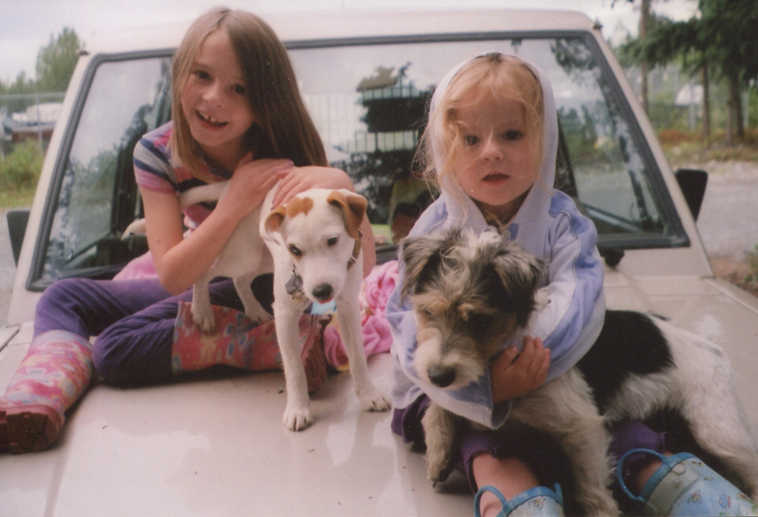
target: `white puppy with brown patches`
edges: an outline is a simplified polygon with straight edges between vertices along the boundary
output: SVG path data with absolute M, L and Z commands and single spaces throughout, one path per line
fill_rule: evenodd
M 298 330 L 298 319 L 308 305 L 314 302 L 324 304 L 335 301 L 339 330 L 348 358 L 357 396 L 363 410 L 384 411 L 390 408 L 388 400 L 376 389 L 369 378 L 360 325 L 359 293 L 363 276 L 360 226 L 365 215 L 367 203 L 365 198 L 348 190 L 311 189 L 297 195 L 286 204 L 269 210 L 271 194 L 264 201 L 262 210 L 269 215 L 261 220 L 260 232 L 273 257 L 274 269 L 274 311 L 277 336 L 281 352 L 286 382 L 287 402 L 283 419 L 286 427 L 291 430 L 305 429 L 312 421 L 306 378 L 300 354 L 302 346 Z
M 272 207 L 276 186 L 268 193 L 261 206 L 241 221 L 212 267 L 194 286 L 192 312 L 195 323 L 208 332 L 216 327 L 206 285 L 215 275 L 232 277 L 247 314 L 253 321 L 269 317 L 250 289 L 250 283 L 256 276 L 274 271 L 274 299 L 273 306 L 277 338 L 281 353 L 286 385 L 287 401 L 282 423 L 290 430 L 297 431 L 307 428 L 313 420 L 301 352 L 303 344 L 299 331 L 299 318 L 311 303 L 325 304 L 335 301 L 340 334 L 348 357 L 357 395 L 363 410 L 384 411 L 390 408 L 389 402 L 374 386 L 369 377 L 360 325 L 359 296 L 362 278 L 362 252 L 359 228 L 365 215 L 367 202 L 365 198 L 348 190 L 312 189 L 302 192 L 283 205 Z M 181 196 L 181 205 L 221 199 L 226 188 L 225 181 L 192 189 Z

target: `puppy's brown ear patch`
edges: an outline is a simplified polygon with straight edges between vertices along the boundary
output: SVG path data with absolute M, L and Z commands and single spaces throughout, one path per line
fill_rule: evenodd
M 284 205 L 280 205 L 274 208 L 268 215 L 264 226 L 267 232 L 278 231 L 282 223 L 286 217 L 292 218 L 299 214 L 307 215 L 313 207 L 314 203 L 312 199 L 308 197 L 296 197 Z
M 267 232 L 278 231 L 286 215 L 286 208 L 284 205 L 280 205 L 272 210 L 267 217 L 264 226 Z
M 307 215 L 314 206 L 313 200 L 309 197 L 297 197 L 289 201 L 285 206 L 286 212 L 286 216 L 292 218 L 299 214 Z
M 342 211 L 344 218 L 347 232 L 352 238 L 356 239 L 360 238 L 359 229 L 366 212 L 367 202 L 363 196 L 353 193 L 345 191 L 339 191 L 335 190 L 330 193 L 327 198 L 328 203 L 338 208 Z

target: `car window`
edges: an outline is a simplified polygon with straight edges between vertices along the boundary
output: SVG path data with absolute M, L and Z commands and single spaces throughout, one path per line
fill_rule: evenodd
M 140 212 L 133 172 L 132 153 L 136 141 L 146 132 L 168 120 L 170 115 L 169 77 L 170 73 L 170 57 L 165 57 L 107 60 L 96 64 L 88 79 L 90 83 L 76 123 L 69 151 L 59 166 L 56 200 L 47 218 L 48 232 L 34 285 L 43 286 L 57 278 L 74 275 L 110 277 L 130 259 L 147 250 L 144 237 L 121 240 L 121 233 Z
M 412 159 L 425 124 L 427 105 L 438 80 L 455 64 L 477 53 L 496 50 L 520 56 L 538 65 L 552 81 L 558 112 L 560 136 L 556 186 L 571 195 L 598 226 L 600 247 L 635 248 L 680 246 L 689 243 L 656 164 L 620 88 L 590 35 L 572 32 L 550 37 L 532 34 L 479 37 L 450 36 L 362 41 L 297 42 L 290 46 L 290 54 L 305 101 L 326 146 L 329 162 L 349 173 L 359 191 L 369 199 L 369 214 L 377 237 L 378 261 L 394 258 L 396 245 L 436 194 L 415 172 Z M 164 54 L 102 57 L 92 65 L 85 96 L 70 127 L 71 147 L 58 166 L 57 184 L 46 220 L 32 286 L 41 288 L 56 278 L 74 275 L 111 277 L 125 262 L 146 250 L 144 239 L 120 240 L 121 231 L 141 212 L 132 170 L 132 149 L 139 136 L 170 119 L 169 83 L 170 55 Z
M 620 89 L 591 38 L 581 35 L 559 37 L 526 37 L 464 41 L 393 42 L 295 49 L 290 52 L 306 102 L 325 142 L 331 162 L 349 172 L 358 188 L 369 198 L 369 213 L 381 245 L 396 244 L 435 195 L 412 168 L 414 152 L 425 123 L 426 108 L 438 80 L 455 64 L 475 54 L 495 50 L 520 56 L 538 65 L 550 77 L 555 93 L 561 136 L 557 186 L 572 195 L 598 226 L 601 244 L 628 247 L 659 247 L 685 244 L 687 240 L 656 165 Z

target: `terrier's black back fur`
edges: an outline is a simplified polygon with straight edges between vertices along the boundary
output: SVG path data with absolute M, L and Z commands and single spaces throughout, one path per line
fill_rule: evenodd
M 607 310 L 602 330 L 595 343 L 577 365 L 592 388 L 596 403 L 601 413 L 605 412 L 608 404 L 618 392 L 621 386 L 631 374 L 644 375 L 663 371 L 674 365 L 668 342 L 659 329 L 647 314 L 631 311 Z

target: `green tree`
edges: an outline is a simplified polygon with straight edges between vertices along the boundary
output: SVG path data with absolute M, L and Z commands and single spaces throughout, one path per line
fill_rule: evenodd
M 649 67 L 655 63 L 650 63 L 645 56 L 638 56 L 635 62 L 640 68 L 640 96 L 642 106 L 646 113 L 649 113 L 648 82 Z M 651 0 L 641 0 L 640 13 L 640 17 L 638 21 L 638 39 L 644 41 L 647 37 L 648 29 L 654 21 L 651 9 Z M 614 6 L 617 0 L 611 0 L 611 7 Z M 635 0 L 625 0 L 629 3 L 633 4 Z
M 700 0 L 699 5 L 702 16 L 702 38 L 707 43 L 706 50 L 709 56 L 708 60 L 728 82 L 729 90 L 728 110 L 729 114 L 728 136 L 731 144 L 735 135 L 739 139 L 744 139 L 744 124 L 740 91 L 752 81 L 758 78 L 758 41 L 755 37 L 755 31 L 758 26 L 758 4 L 753 0 Z
M 28 77 L 24 71 L 20 71 L 17 75 L 15 81 L 8 84 L 6 84 L 0 81 L 0 93 L 6 94 L 25 93 L 33 92 L 35 89 L 35 81 Z
M 709 98 L 710 82 L 708 61 L 707 42 L 702 38 L 699 18 L 693 18 L 684 22 L 675 22 L 665 17 L 655 15 L 651 18 L 650 29 L 645 37 L 629 41 L 619 48 L 620 60 L 628 65 L 638 63 L 643 59 L 653 65 L 661 65 L 674 61 L 678 61 L 684 73 L 692 75 L 701 74 L 704 93 L 703 98 L 703 137 L 707 140 L 710 136 L 710 111 Z
M 707 102 L 710 76 L 724 78 L 730 88 L 727 104 L 729 116 L 727 127 L 727 141 L 731 146 L 736 138 L 741 139 L 745 136 L 740 93 L 751 81 L 758 78 L 758 42 L 753 34 L 758 24 L 758 3 L 753 0 L 698 0 L 700 16 L 681 22 L 660 19 L 653 27 L 649 28 L 645 37 L 634 40 L 625 45 L 623 51 L 635 61 L 645 60 L 652 64 L 663 64 L 681 58 L 686 70 L 702 72 L 704 85 L 704 112 L 706 116 L 711 112 Z
M 49 43 L 38 52 L 36 64 L 37 85 L 38 91 L 62 91 L 66 89 L 80 52 L 85 46 L 72 28 L 64 27 L 60 34 L 56 36 L 51 35 Z

